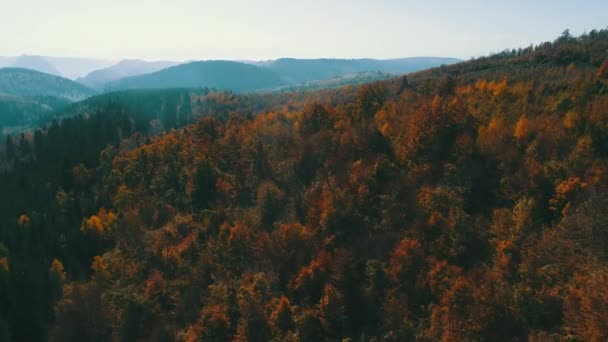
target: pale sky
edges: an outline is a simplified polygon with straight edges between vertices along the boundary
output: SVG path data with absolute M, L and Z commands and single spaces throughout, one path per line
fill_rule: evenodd
M 466 0 L 454 1 L 426 0 L 420 1 L 400 0 L 262 0 L 39 0 L 0 0 L 0 56 L 27 54 L 73 57 L 88 57 L 113 59 L 136 58 L 151 60 L 255 59 L 260 60 L 284 57 L 309 58 L 323 57 L 352 58 L 362 57 L 385 58 L 416 56 L 445 56 L 467 58 L 555 39 L 566 27 L 574 34 L 608 27 L 608 0 L 567 1 L 561 0 Z

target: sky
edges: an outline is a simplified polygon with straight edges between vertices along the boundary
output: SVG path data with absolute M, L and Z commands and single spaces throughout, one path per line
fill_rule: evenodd
M 451 1 L 427 0 L 421 1 L 399 0 L 263 0 L 8 0 L 0 0 L 0 57 L 27 54 L 72 57 L 88 57 L 108 59 L 136 58 L 150 60 L 204 60 L 208 59 L 263 60 L 284 57 L 307 58 L 331 57 L 338 58 L 390 58 L 420 56 L 437 56 L 467 58 L 480 56 L 510 48 L 524 47 L 557 38 L 567 27 L 574 36 L 593 29 L 608 28 L 608 0 L 567 1 L 559 0 L 467 0 Z

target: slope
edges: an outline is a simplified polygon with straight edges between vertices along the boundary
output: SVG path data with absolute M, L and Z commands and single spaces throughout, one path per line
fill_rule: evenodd
M 33 70 L 40 72 L 57 76 L 62 76 L 60 72 L 50 63 L 43 56 L 27 55 L 17 56 L 12 62 L 11 65 L 12 68 L 21 68 Z
M 34 134 L 34 152 L 10 145 L 13 167 L 0 175 L 0 299 L 2 303 L 0 334 L 16 340 L 307 340 L 478 340 L 604 340 L 608 333 L 606 325 L 608 262 L 608 156 L 607 152 L 608 120 L 608 31 L 595 31 L 578 38 L 564 36 L 551 43 L 366 85 L 314 92 L 275 95 L 189 94 L 190 104 L 230 115 L 203 118 L 195 124 L 150 138 L 136 133 L 128 109 L 110 98 L 102 107 Z M 155 104 L 177 114 L 184 100 L 183 94 L 173 107 Z
M 424 57 L 411 57 L 413 58 L 391 59 L 386 60 L 364 59 L 300 59 L 286 58 L 280 59 L 264 64 L 264 66 L 280 75 L 285 81 L 291 84 L 297 84 L 317 80 L 321 80 L 343 75 L 365 72 L 380 72 L 396 74 L 403 74 L 446 64 L 452 64 L 462 61 L 454 58 Z
M 70 80 L 32 70 L 20 68 L 2 68 L 0 71 L 0 92 L 21 96 L 51 96 L 68 99 L 73 101 L 82 99 L 92 95 L 94 92 L 90 89 L 80 84 Z
M 139 60 L 123 60 L 116 64 L 102 69 L 92 71 L 85 76 L 77 79 L 76 81 L 92 88 L 99 89 L 103 89 L 109 82 L 128 77 L 151 73 L 179 64 L 180 63 L 167 61 L 151 62 Z
M 105 68 L 115 63 L 115 61 L 102 59 L 90 58 L 66 57 L 43 56 L 43 58 L 49 62 L 60 74 L 62 76 L 69 79 L 74 80 L 80 77 L 85 77 L 88 73 L 101 68 Z
M 44 126 L 55 118 L 55 113 L 67 107 L 71 102 L 65 99 L 48 96 L 22 97 L 8 94 L 0 94 L 0 135 L 5 134 L 14 134 L 31 128 Z
M 108 84 L 107 88 L 112 90 L 146 88 L 196 87 L 207 87 L 222 90 L 230 90 L 238 92 L 252 91 L 276 87 L 283 84 L 279 77 L 271 71 L 255 66 L 242 63 L 226 61 L 199 61 L 172 67 L 150 74 L 125 78 Z

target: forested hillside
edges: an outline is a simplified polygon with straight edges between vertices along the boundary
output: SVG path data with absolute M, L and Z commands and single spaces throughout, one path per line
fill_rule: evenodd
M 73 101 L 81 100 L 94 94 L 94 91 L 76 82 L 60 77 L 28 69 L 20 68 L 0 68 L 0 93 L 5 93 L 20 96 L 50 96 L 67 99 Z
M 284 84 L 276 74 L 268 70 L 252 65 L 229 61 L 198 61 L 175 66 L 152 73 L 143 75 L 129 77 L 108 83 L 106 87 L 111 90 L 138 89 L 153 89 L 177 87 L 208 87 L 228 91 L 245 92 L 273 88 Z
M 7 143 L 0 179 L 0 339 L 70 341 L 138 340 L 163 341 L 341 341 L 398 341 L 607 340 L 608 331 L 608 30 L 573 37 L 566 33 L 553 42 L 379 82 L 324 91 L 243 96 L 200 89 L 118 93 L 92 99 L 71 109 L 81 114 Z
M 456 63 L 461 60 L 453 58 L 423 57 L 384 60 L 366 59 L 302 59 L 284 58 L 272 61 L 262 62 L 206 61 L 191 62 L 147 74 L 111 80 L 94 80 L 98 76 L 106 77 L 111 68 L 93 73 L 90 79 L 78 80 L 86 84 L 109 90 L 140 89 L 153 89 L 175 87 L 208 87 L 226 91 L 245 92 L 271 91 L 294 88 L 303 89 L 318 89 L 335 87 L 340 85 L 357 84 L 385 78 L 389 75 L 398 75 L 446 64 Z M 127 65 L 129 72 L 134 72 L 133 65 Z M 92 81 L 97 83 L 86 83 Z
M 386 60 L 368 59 L 305 59 L 283 58 L 262 65 L 265 67 L 277 73 L 287 83 L 293 85 L 313 81 L 328 79 L 344 75 L 368 72 L 380 72 L 390 74 L 404 74 L 442 65 L 442 64 L 448 65 L 462 61 L 455 58 L 425 57 L 411 57 L 413 58 L 391 59 Z
M 93 95 L 93 91 L 80 84 L 64 78 L 32 70 L 20 68 L 0 68 L 0 141 L 5 142 L 5 134 L 14 134 L 34 128 L 42 127 L 56 118 L 56 113 L 64 109 L 71 103 Z
M 0 94 L 0 137 L 4 137 L 5 134 L 11 134 L 34 127 L 40 127 L 47 123 L 51 122 L 56 112 L 66 108 L 71 102 L 65 99 L 48 96 L 43 96 L 23 97 L 7 94 Z
M 94 91 L 76 82 L 60 77 L 32 70 L 20 68 L 0 68 L 0 136 L 1 142 L 5 142 L 7 134 L 17 134 L 29 130 L 45 126 L 57 118 L 57 113 L 65 109 L 71 102 L 82 100 L 93 95 Z

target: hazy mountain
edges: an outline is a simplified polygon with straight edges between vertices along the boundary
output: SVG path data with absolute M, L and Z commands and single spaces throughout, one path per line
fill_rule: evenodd
M 108 83 L 108 89 L 158 88 L 169 87 L 196 87 L 203 86 L 236 91 L 248 91 L 267 90 L 290 86 L 301 86 L 308 82 L 314 81 L 333 80 L 326 85 L 346 84 L 353 75 L 364 73 L 402 74 L 461 61 L 453 58 L 421 57 L 385 60 L 363 59 L 299 59 L 285 58 L 272 61 L 243 61 L 239 62 L 219 61 L 204 61 L 188 63 L 151 74 L 127 78 Z M 323 87 L 324 82 L 320 82 L 314 87 Z M 335 83 L 336 78 L 346 77 L 346 78 Z M 79 80 L 85 84 L 94 85 L 85 81 Z M 94 79 L 92 74 L 90 80 Z
M 380 60 L 374 59 L 305 59 L 283 58 L 275 60 L 261 61 L 245 60 L 234 62 L 233 66 L 244 64 L 265 68 L 276 73 L 282 80 L 281 84 L 298 85 L 306 82 L 323 80 L 365 72 L 379 72 L 393 74 L 402 74 L 421 70 L 445 64 L 450 64 L 462 61 L 455 58 L 424 57 Z M 115 64 L 109 60 L 86 58 L 54 57 L 27 55 L 13 57 L 0 57 L 0 67 L 13 67 L 24 68 L 73 79 L 91 88 L 102 89 L 111 83 L 120 79 L 152 73 L 179 64 L 178 62 L 168 61 L 151 62 L 140 60 L 124 60 Z M 160 88 L 156 85 L 147 85 L 146 88 Z M 222 71 L 228 71 L 228 66 L 224 65 Z M 205 79 L 195 83 L 206 83 Z M 218 79 L 209 81 L 212 83 Z
M 17 57 L 11 62 L 10 66 L 14 68 L 22 68 L 29 69 L 52 75 L 60 76 L 61 74 L 52 64 L 47 61 L 45 57 L 41 56 L 25 55 Z
M 2 68 L 0 71 L 0 93 L 4 93 L 22 96 L 51 96 L 63 98 L 74 101 L 83 99 L 94 94 L 94 91 L 80 84 L 68 79 L 32 70 L 21 68 Z
M 372 59 L 302 59 L 286 58 L 264 61 L 202 61 L 186 63 L 187 67 L 171 70 L 157 75 L 156 72 L 178 65 L 178 62 L 166 61 L 151 62 L 140 60 L 124 60 L 113 65 L 111 61 L 98 59 L 52 57 L 23 55 L 16 57 L 0 57 L 0 67 L 15 67 L 24 68 L 73 79 L 82 84 L 91 88 L 101 90 L 115 90 L 119 89 L 205 86 L 237 91 L 252 91 L 273 89 L 288 86 L 308 87 L 305 83 L 338 79 L 362 73 L 402 74 L 421 70 L 445 64 L 451 64 L 461 61 L 455 58 L 421 57 L 382 60 Z M 317 83 L 313 88 L 321 88 L 325 84 L 337 84 L 333 81 Z
M 147 88 L 195 87 L 205 87 L 240 92 L 274 88 L 285 84 L 278 75 L 269 69 L 248 64 L 229 61 L 198 61 L 175 66 L 149 74 L 125 78 L 108 84 L 108 90 Z
M 102 59 L 84 58 L 62 57 L 43 57 L 57 70 L 58 70 L 61 76 L 71 79 L 76 79 L 84 76 L 95 70 L 108 67 L 115 63 L 115 61 Z
M 256 65 L 262 66 L 274 71 L 281 76 L 284 81 L 291 84 L 296 84 L 311 81 L 332 78 L 339 76 L 364 72 L 379 72 L 395 74 L 403 74 L 421 70 L 446 64 L 452 64 L 462 61 L 455 58 L 425 57 L 413 57 L 407 58 L 382 60 L 370 59 L 302 59 L 284 58 L 268 62 L 260 62 Z
M 178 64 L 178 62 L 166 61 L 151 62 L 140 60 L 123 60 L 123 61 L 105 68 L 93 71 L 89 73 L 84 77 L 78 78 L 76 81 L 93 88 L 102 88 L 109 82 L 128 77 L 155 72 Z
M 24 68 L 73 79 L 84 76 L 95 70 L 107 67 L 116 62 L 110 60 L 86 58 L 60 57 L 54 57 L 31 55 L 23 55 L 21 56 L 0 56 L 0 68 L 5 67 L 13 67 Z
M 12 57 L 0 56 L 0 68 L 2 68 L 10 66 L 12 62 L 15 58 L 16 57 Z

